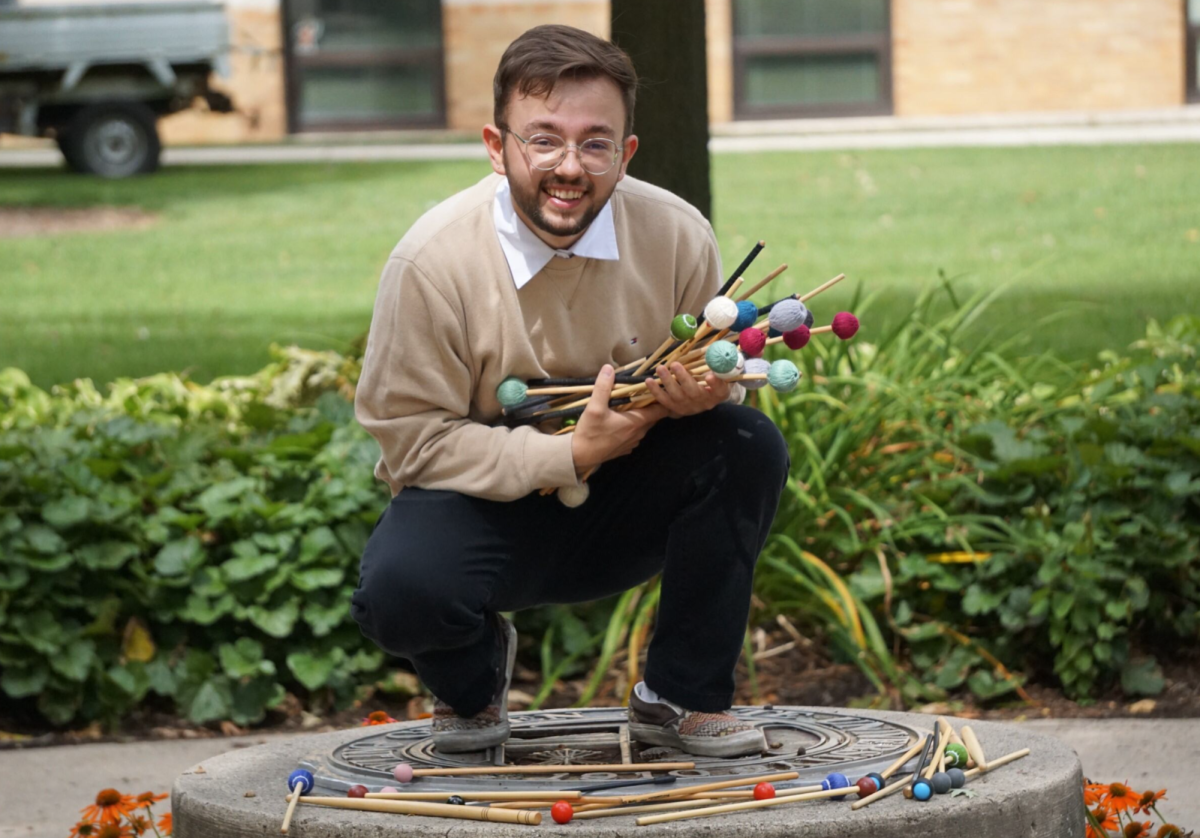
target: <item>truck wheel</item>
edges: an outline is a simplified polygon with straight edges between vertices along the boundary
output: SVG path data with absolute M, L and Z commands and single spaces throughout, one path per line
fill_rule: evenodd
M 120 178 L 153 172 L 158 168 L 161 149 L 154 112 L 143 104 L 130 102 L 91 105 L 80 110 L 69 123 L 63 137 L 64 155 L 70 165 L 80 171 L 108 178 Z
M 74 172 L 82 172 L 82 167 L 80 162 L 75 155 L 76 151 L 76 144 L 70 141 L 65 128 L 59 128 L 55 141 L 61 152 L 69 169 Z

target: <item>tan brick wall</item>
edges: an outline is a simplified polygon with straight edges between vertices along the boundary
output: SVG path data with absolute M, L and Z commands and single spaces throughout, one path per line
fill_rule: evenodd
M 607 0 L 575 0 L 552 2 L 503 2 L 443 0 L 443 23 L 445 55 L 447 120 L 449 128 L 475 131 L 493 120 L 492 82 L 498 62 L 507 46 L 519 35 L 536 25 L 552 23 L 571 25 L 606 38 L 610 32 L 610 8 Z
M 1000 112 L 1128 109 L 1176 106 L 1184 102 L 1184 55 L 1183 4 L 1178 0 L 909 0 L 892 0 L 894 98 L 896 115 L 958 114 Z
M 285 69 L 282 51 L 280 10 L 268 3 L 261 3 L 256 7 L 227 7 L 233 50 L 231 58 L 232 72 L 227 80 L 213 74 L 212 85 L 233 98 L 237 112 L 232 114 L 209 113 L 196 108 L 173 115 L 159 122 L 160 131 L 166 144 L 225 143 L 278 140 L 286 135 Z
M 732 0 L 705 0 L 708 79 L 709 123 L 730 122 L 733 117 L 732 16 Z

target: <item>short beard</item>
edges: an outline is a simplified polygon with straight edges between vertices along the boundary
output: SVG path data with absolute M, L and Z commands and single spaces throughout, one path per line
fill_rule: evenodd
M 539 196 L 544 182 L 538 184 L 532 194 L 522 193 L 509 179 L 510 192 L 514 203 L 537 228 L 553 236 L 560 237 L 568 237 L 577 235 L 585 231 L 599 214 L 607 200 L 602 203 L 593 202 L 593 206 L 575 222 L 569 223 L 566 227 L 554 226 L 543 214 Z M 504 151 L 504 161 L 506 169 L 508 168 L 507 150 Z

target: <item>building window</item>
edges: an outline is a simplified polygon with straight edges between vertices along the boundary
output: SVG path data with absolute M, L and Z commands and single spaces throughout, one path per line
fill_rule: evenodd
M 284 7 L 289 129 L 293 131 L 426 127 L 445 126 L 444 66 L 440 0 L 285 0 Z
M 892 112 L 889 0 L 734 0 L 734 118 L 743 119 L 787 117 L 887 114 Z
M 1200 0 L 1186 0 L 1186 42 L 1187 102 L 1200 102 Z

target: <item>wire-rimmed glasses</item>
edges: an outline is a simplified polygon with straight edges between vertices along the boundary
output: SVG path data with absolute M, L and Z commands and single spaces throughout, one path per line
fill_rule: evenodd
M 553 170 L 561 165 L 570 149 L 575 149 L 581 168 L 590 175 L 599 176 L 608 173 L 617 163 L 623 148 L 612 140 L 600 137 L 587 139 L 578 144 L 568 143 L 560 136 L 546 133 L 533 134 L 527 140 L 510 129 L 505 129 L 522 143 L 523 154 L 532 168 L 543 171 Z

